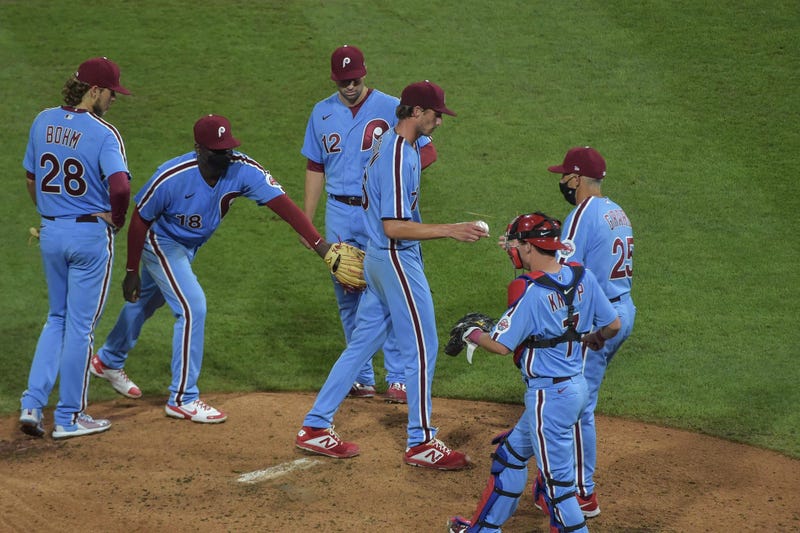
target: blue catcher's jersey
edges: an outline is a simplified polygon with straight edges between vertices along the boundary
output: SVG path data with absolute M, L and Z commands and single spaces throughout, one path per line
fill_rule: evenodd
M 30 130 L 29 139 L 23 163 L 24 168 L 35 176 L 37 210 L 41 215 L 59 218 L 69 218 L 99 212 L 107 212 L 111 210 L 107 177 L 117 172 L 129 173 L 122 138 L 113 126 L 93 113 L 66 106 L 45 109 L 35 118 Z
M 328 194 L 347 196 L 360 196 L 361 175 L 372 154 L 375 141 L 379 136 L 388 131 L 397 123 L 396 110 L 400 99 L 369 88 L 370 92 L 360 106 L 354 117 L 351 108 L 342 103 L 337 92 L 316 104 L 312 111 L 307 125 L 303 147 L 301 153 L 312 161 L 323 164 L 325 168 L 326 190 Z M 420 147 L 430 142 L 428 136 L 420 139 Z
M 577 205 L 567 217 L 562 228 L 561 239 L 571 250 L 558 252 L 563 261 L 575 261 L 583 264 L 592 270 L 606 295 L 610 300 L 631 291 L 633 271 L 633 254 L 634 242 L 631 224 L 627 216 L 620 206 L 608 198 L 591 196 Z
M 280 184 L 258 162 L 239 152 L 234 151 L 231 164 L 213 188 L 204 180 L 199 169 L 195 152 L 190 152 L 162 164 L 151 178 L 137 194 L 135 199 L 141 218 L 153 222 L 150 229 L 160 236 L 165 236 L 188 247 L 198 247 L 208 240 L 219 225 L 236 197 L 243 196 L 251 199 L 261 206 L 284 192 Z
M 509 295 L 522 293 L 511 302 L 507 311 L 501 316 L 492 332 L 492 338 L 512 350 L 524 377 L 563 377 L 576 375 L 582 371 L 581 345 L 579 341 L 562 342 L 553 347 L 537 348 L 528 347 L 523 344 L 531 335 L 547 339 L 559 337 L 565 332 L 568 315 L 568 307 L 563 295 L 557 290 L 537 284 L 524 275 L 515 279 L 509 287 Z M 572 284 L 575 295 L 573 301 L 574 311 L 578 319 L 576 330 L 582 333 L 611 324 L 617 317 L 617 313 L 601 289 L 593 273 L 586 268 L 582 278 L 573 284 L 573 270 L 567 265 L 562 265 L 560 272 L 553 274 L 543 274 L 562 286 Z
M 388 238 L 383 229 L 383 219 L 401 219 L 422 222 L 418 205 L 420 185 L 421 165 L 419 150 L 417 144 L 410 144 L 392 128 L 378 139 L 377 151 L 364 172 L 364 181 L 362 191 L 362 204 L 365 214 L 366 230 L 372 245 L 387 249 L 403 249 L 420 246 L 418 240 L 398 240 Z

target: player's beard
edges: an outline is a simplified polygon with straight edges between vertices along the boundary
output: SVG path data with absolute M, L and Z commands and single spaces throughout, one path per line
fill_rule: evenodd
M 101 117 L 103 116 L 106 110 L 102 107 L 99 101 L 96 101 L 92 106 L 92 111 L 96 116 Z
M 351 96 L 340 91 L 341 96 L 347 103 L 350 106 L 354 105 L 359 99 L 366 88 L 362 82 L 357 88 L 361 90 L 356 90 L 355 95 Z
M 209 166 L 215 171 L 221 175 L 225 172 L 230 164 L 230 159 L 229 154 L 215 154 L 211 153 L 208 157 L 207 161 Z

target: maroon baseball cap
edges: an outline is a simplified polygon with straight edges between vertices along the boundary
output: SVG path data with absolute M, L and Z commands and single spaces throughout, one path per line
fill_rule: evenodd
M 402 92 L 400 100 L 401 105 L 418 106 L 424 109 L 432 109 L 436 112 L 456 116 L 456 113 L 447 108 L 445 104 L 445 94 L 441 87 L 432 82 L 425 80 L 425 81 L 414 83 L 406 87 Z
M 338 81 L 361 78 L 367 74 L 363 53 L 355 46 L 345 45 L 336 49 L 331 56 L 331 80 Z
M 120 70 L 117 64 L 105 57 L 98 57 L 87 60 L 79 66 L 75 76 L 79 81 L 91 85 L 109 89 L 122 94 L 129 95 L 131 94 L 129 90 L 120 84 Z
M 596 179 L 603 179 L 606 174 L 606 163 L 604 159 L 597 150 L 588 146 L 571 148 L 566 154 L 562 165 L 553 166 L 547 167 L 550 172 L 562 174 L 570 174 L 574 173 Z
M 212 150 L 224 150 L 231 149 L 240 145 L 240 141 L 232 136 L 231 127 L 229 120 L 222 116 L 210 114 L 203 117 L 196 122 L 194 126 L 194 132 L 195 142 L 199 145 Z

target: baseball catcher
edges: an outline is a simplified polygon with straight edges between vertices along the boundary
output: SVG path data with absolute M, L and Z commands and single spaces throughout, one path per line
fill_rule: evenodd
M 472 364 L 472 357 L 477 345 L 469 340 L 469 335 L 478 330 L 489 333 L 495 325 L 495 320 L 484 314 L 474 312 L 466 315 L 459 319 L 450 332 L 450 337 L 447 344 L 444 349 L 445 353 L 451 356 L 455 356 L 459 354 L 466 345 L 467 349 L 466 356 L 468 363 Z
M 363 269 L 364 251 L 346 243 L 339 242 L 333 244 L 324 256 L 324 260 L 335 278 L 346 290 L 356 292 L 364 290 L 366 286 Z

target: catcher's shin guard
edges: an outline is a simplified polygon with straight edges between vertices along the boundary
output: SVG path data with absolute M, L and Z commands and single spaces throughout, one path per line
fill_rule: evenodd
M 480 501 L 471 521 L 472 525 L 467 531 L 471 533 L 481 532 L 484 528 L 499 529 L 503 523 L 511 517 L 516 509 L 520 498 L 524 491 L 527 477 L 527 464 L 530 457 L 524 457 L 517 453 L 508 443 L 507 438 L 511 431 L 507 431 L 499 435 L 492 440 L 492 444 L 498 444 L 495 452 L 491 454 L 493 461 L 491 467 L 491 475 L 483 492 Z
M 543 476 L 546 489 L 543 494 L 549 513 L 551 528 L 564 533 L 569 533 L 581 530 L 586 530 L 586 522 L 576 499 L 576 493 L 574 481 L 561 481 Z

